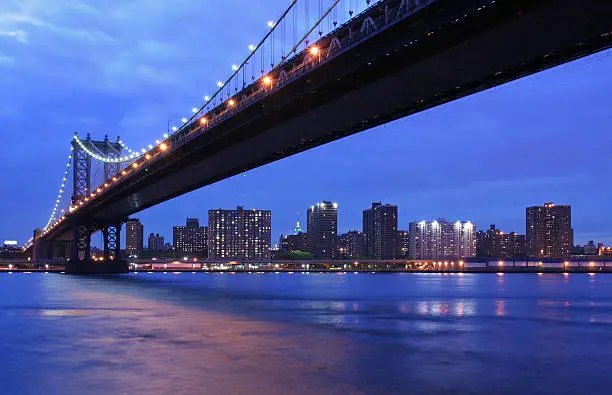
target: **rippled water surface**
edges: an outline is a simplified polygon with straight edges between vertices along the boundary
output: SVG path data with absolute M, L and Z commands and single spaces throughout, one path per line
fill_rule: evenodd
M 16 394 L 458 394 L 609 394 L 612 389 L 612 275 L 540 275 L 326 274 L 214 274 L 200 273 L 134 274 L 112 278 L 90 278 L 45 274 L 13 274 L 0 274 L 0 394 Z

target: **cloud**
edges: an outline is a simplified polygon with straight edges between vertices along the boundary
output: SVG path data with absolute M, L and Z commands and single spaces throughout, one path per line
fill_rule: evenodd
M 5 26 L 26 25 L 39 26 L 43 26 L 46 24 L 41 20 L 34 16 L 19 12 L 7 12 L 1 13 L 0 11 L 0 27 Z
M 11 31 L 0 31 L 0 38 L 4 37 L 14 39 L 22 43 L 26 43 L 27 41 L 28 36 L 26 31 L 22 30 L 13 30 Z

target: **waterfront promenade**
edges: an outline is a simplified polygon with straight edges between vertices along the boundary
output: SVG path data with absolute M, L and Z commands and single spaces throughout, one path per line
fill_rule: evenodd
M 494 274 L 575 273 L 612 273 L 612 262 L 597 260 L 564 261 L 556 262 L 522 261 L 481 261 L 477 262 L 431 261 L 293 261 L 243 262 L 175 261 L 150 261 L 131 262 L 130 267 L 130 272 L 185 272 L 238 273 L 355 273 L 490 273 Z M 65 269 L 65 263 L 56 261 L 43 263 L 39 262 L 12 260 L 14 261 L 0 261 L 0 273 L 25 272 L 38 272 L 63 273 Z

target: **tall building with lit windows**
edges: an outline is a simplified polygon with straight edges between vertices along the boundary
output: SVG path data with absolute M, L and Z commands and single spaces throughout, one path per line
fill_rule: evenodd
M 573 244 L 573 231 L 571 225 L 571 206 L 567 205 L 556 205 L 553 203 L 545 203 L 544 206 L 534 206 L 526 208 L 526 240 L 528 256 L 532 258 L 565 258 L 571 256 Z
M 307 248 L 308 252 L 312 253 L 314 257 L 319 259 L 324 258 L 335 259 L 339 257 L 339 252 L 337 246 L 338 214 L 338 204 L 327 201 L 322 202 L 310 207 L 307 211 Z
M 198 218 L 187 218 L 185 226 L 177 226 L 173 227 L 173 247 L 175 251 L 180 253 L 195 254 L 205 258 L 208 253 L 207 240 L 208 228 L 200 225 Z
M 126 253 L 129 255 L 134 255 L 138 256 L 142 255 L 143 250 L 143 246 L 144 230 L 142 223 L 137 219 L 131 219 L 126 222 Z
M 363 231 L 365 252 L 365 256 L 375 259 L 395 259 L 399 257 L 397 238 L 398 209 L 397 206 L 387 204 L 383 205 L 380 202 L 372 204 L 370 208 L 363 211 Z
M 477 241 L 476 256 L 480 258 L 497 259 L 504 259 L 525 258 L 526 253 L 525 246 L 525 235 L 521 235 L 514 232 L 509 233 L 505 233 L 495 227 L 495 225 L 491 225 L 487 231 L 479 231 L 477 234 Z
M 440 259 L 454 259 L 472 257 L 476 255 L 476 228 L 474 224 L 470 222 L 449 222 L 443 219 L 439 219 L 432 222 L 421 221 L 409 223 L 409 259 L 435 260 Z
M 270 258 L 271 244 L 271 210 L 246 210 L 239 205 L 236 210 L 225 210 L 221 209 L 209 210 L 209 221 L 208 236 L 209 258 L 218 259 L 257 260 Z
M 356 230 L 352 230 L 338 236 L 338 250 L 340 255 L 339 258 L 342 259 L 352 259 L 359 258 L 364 256 L 364 236 L 362 232 Z
M 406 259 L 409 257 L 409 232 L 407 231 L 402 230 L 398 230 L 397 241 L 399 257 L 397 258 Z

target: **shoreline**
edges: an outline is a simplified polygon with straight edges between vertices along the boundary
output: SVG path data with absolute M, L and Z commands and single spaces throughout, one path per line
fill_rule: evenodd
M 509 267 L 469 268 L 450 270 L 415 270 L 411 269 L 391 270 L 378 269 L 368 270 L 331 270 L 327 269 L 305 270 L 269 269 L 248 270 L 220 269 L 203 270 L 182 268 L 152 269 L 142 269 L 132 270 L 125 274 L 136 273 L 217 273 L 240 274 L 307 274 L 311 273 L 316 274 L 494 274 L 498 275 L 503 274 L 612 274 L 612 267 L 576 267 L 560 268 L 536 267 Z M 26 269 L 14 268 L 10 270 L 6 269 L 0 269 L 0 273 L 10 274 L 17 273 L 30 274 L 37 273 L 60 274 L 65 274 L 65 269 Z

